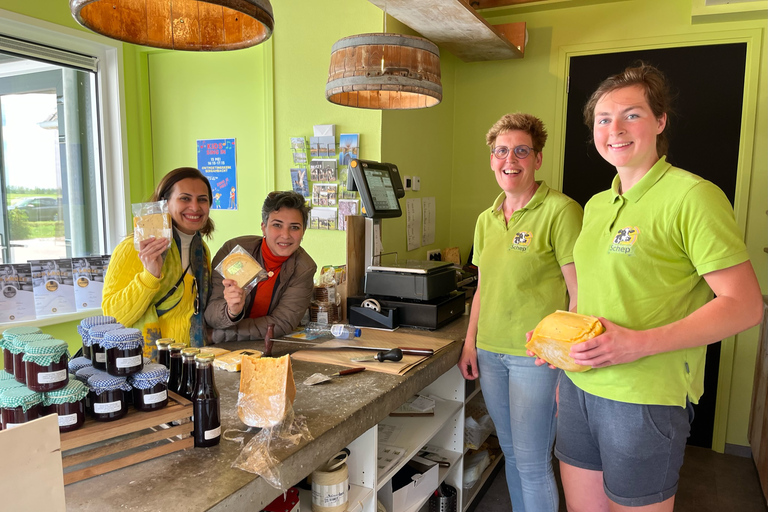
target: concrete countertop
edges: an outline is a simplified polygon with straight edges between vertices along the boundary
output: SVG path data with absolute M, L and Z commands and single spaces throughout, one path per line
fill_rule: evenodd
M 236 408 L 240 374 L 215 369 L 215 382 L 221 396 L 222 438 L 220 444 L 212 448 L 192 449 L 170 454 L 66 486 L 65 490 L 67 510 L 102 512 L 108 510 L 145 511 L 172 510 L 199 511 L 259 511 L 282 493 L 257 475 L 230 466 L 241 451 L 240 443 L 225 438 L 243 437 L 246 444 L 256 432 L 241 433 L 248 428 L 238 419 Z M 408 398 L 431 383 L 457 363 L 461 350 L 461 342 L 454 342 L 441 352 L 402 376 L 370 371 L 364 372 L 317 386 L 305 386 L 302 381 L 315 372 L 330 374 L 342 369 L 337 366 L 299 361 L 292 362 L 297 391 L 294 407 L 296 414 L 304 415 L 314 440 L 275 455 L 280 461 L 283 482 L 298 483 L 342 448 L 377 424 Z M 439 331 L 424 331 L 409 329 L 403 331 L 460 340 L 465 336 L 468 317 L 464 316 Z M 274 342 L 273 355 L 279 356 L 299 350 L 302 345 Z M 247 348 L 263 349 L 263 341 L 227 343 L 225 348 L 232 350 Z

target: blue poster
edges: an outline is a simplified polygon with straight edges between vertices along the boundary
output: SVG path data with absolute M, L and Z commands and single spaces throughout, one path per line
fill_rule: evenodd
M 197 140 L 197 156 L 198 168 L 208 179 L 212 188 L 213 202 L 210 209 L 219 210 L 237 210 L 236 150 L 235 138 L 230 139 L 213 139 Z

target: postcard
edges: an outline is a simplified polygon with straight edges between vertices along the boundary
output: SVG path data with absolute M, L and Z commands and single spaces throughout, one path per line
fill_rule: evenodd
M 337 184 L 313 184 L 312 195 L 312 204 L 315 206 L 336 206 L 337 202 Z
M 331 136 L 322 136 L 318 137 L 319 149 L 319 157 L 335 156 L 336 152 L 335 137 Z
M 303 168 L 293 168 L 290 170 L 291 174 L 291 179 L 293 191 L 297 192 L 306 198 L 310 197 L 309 189 L 309 185 L 307 177 L 307 169 Z
M 305 141 L 304 137 L 291 137 L 291 147 L 293 151 L 305 151 Z
M 310 173 L 312 181 L 327 182 L 334 182 L 338 180 L 337 171 L 336 159 L 313 159 L 310 163 Z
M 339 154 L 338 159 L 339 165 L 348 166 L 352 159 L 360 159 L 359 152 L 359 134 L 341 134 L 339 141 Z
M 335 208 L 313 207 L 310 213 L 311 216 L 310 221 L 310 228 L 314 229 L 335 230 L 337 225 L 337 211 Z
M 339 179 L 340 183 L 339 190 L 339 199 L 358 199 L 358 194 L 356 191 L 352 191 L 348 190 L 347 186 L 348 176 L 348 168 L 343 166 L 339 171 Z
M 0 295 L 0 323 L 17 321 L 32 320 L 36 319 L 35 304 L 32 281 L 32 273 L 30 263 L 22 264 L 0 264 L 0 287 L 2 291 Z
M 338 229 L 346 231 L 346 224 L 347 226 L 346 217 L 348 215 L 358 215 L 359 207 L 359 201 L 357 200 L 340 199 L 338 203 Z

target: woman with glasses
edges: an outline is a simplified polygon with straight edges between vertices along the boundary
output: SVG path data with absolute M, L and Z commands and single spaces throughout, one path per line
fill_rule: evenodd
M 548 135 L 541 120 L 529 114 L 516 113 L 503 116 L 486 134 L 486 143 L 491 147 L 490 166 L 502 191 L 491 207 L 480 214 L 475 227 L 473 263 L 478 267 L 478 285 L 473 300 L 465 342 L 458 365 L 465 378 L 472 380 L 479 378 L 485 401 L 506 459 L 506 477 L 514 512 L 557 511 L 559 506 L 558 491 L 552 467 L 552 449 L 556 428 L 555 394 L 559 373 L 537 366 L 534 359 L 526 356 L 526 335 L 545 316 L 557 310 L 576 308 L 577 291 L 572 249 L 581 227 L 582 209 L 575 201 L 535 179 L 535 171 L 542 166 L 542 151 Z
M 310 305 L 313 287 L 313 279 L 317 266 L 307 252 L 300 246 L 307 225 L 310 209 L 302 195 L 292 191 L 275 191 L 268 194 L 262 206 L 262 236 L 241 236 L 226 242 L 214 257 L 213 264 L 215 268 L 237 244 L 253 256 L 268 273 L 268 278 L 258 283 L 252 291 L 246 292 L 232 279 L 214 278 L 211 300 L 205 312 L 206 321 L 213 329 L 213 342 L 265 339 L 269 323 L 274 325 L 274 336 L 280 336 L 292 332 L 298 325 Z
M 579 295 L 578 312 L 599 317 L 606 329 L 605 333 L 570 349 L 576 362 L 593 368 L 583 373 L 565 372 L 560 382 L 559 419 L 556 449 L 569 511 L 621 511 L 636 507 L 655 512 L 672 511 L 692 415 L 691 403 L 697 403 L 703 392 L 706 346 L 756 325 L 761 317 L 761 292 L 731 206 L 723 192 L 712 183 L 668 163 L 666 131 L 671 98 L 665 76 L 656 68 L 641 63 L 601 82 L 583 110 L 586 124 L 592 129 L 594 143 L 600 155 L 618 171 L 609 190 L 596 194 L 585 206 L 583 229 L 573 250 L 578 276 Z
M 177 342 L 201 348 L 205 343 L 205 331 L 203 325 L 203 312 L 210 292 L 210 252 L 202 237 L 210 237 L 214 229 L 213 221 L 208 217 L 213 193 L 208 180 L 198 169 L 185 167 L 173 170 L 162 178 L 151 198 L 151 202 L 166 200 L 173 225 L 173 240 L 151 238 L 141 242 L 139 252 L 135 248 L 132 234 L 124 240 L 114 250 L 108 266 L 103 289 L 102 309 L 105 315 L 113 316 L 122 325 L 142 330 L 145 342 L 144 355 L 151 358 L 156 348 L 155 341 L 160 338 L 172 338 Z

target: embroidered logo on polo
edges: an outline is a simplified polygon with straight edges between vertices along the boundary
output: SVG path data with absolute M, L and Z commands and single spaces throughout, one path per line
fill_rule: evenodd
M 633 247 L 637 240 L 640 229 L 636 226 L 629 226 L 619 229 L 616 233 L 608 252 L 611 253 L 617 253 L 631 255 L 633 251 Z
M 516 233 L 512 243 L 507 250 L 515 250 L 525 252 L 530 244 L 532 239 L 532 233 L 525 231 L 521 231 Z

